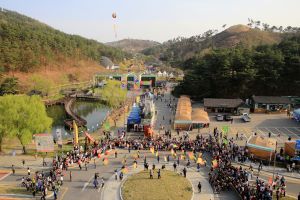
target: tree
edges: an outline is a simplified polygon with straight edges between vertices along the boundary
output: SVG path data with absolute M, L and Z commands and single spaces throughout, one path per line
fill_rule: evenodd
M 3 82 L 1 83 L 0 88 L 0 95 L 9 94 L 17 94 L 18 92 L 18 79 L 14 77 L 7 77 L 9 78 L 5 78 Z
M 0 151 L 1 149 L 1 145 L 4 137 L 17 137 L 22 145 L 24 153 L 26 153 L 25 147 L 32 139 L 33 134 L 40 133 L 51 129 L 52 119 L 47 116 L 46 109 L 39 96 L 33 96 L 7 95 L 0 97 Z
M 127 90 L 126 89 L 122 89 L 121 84 L 119 81 L 111 80 L 107 82 L 107 84 L 101 89 L 97 89 L 95 93 L 101 96 L 107 103 L 110 107 L 116 107 L 123 103 L 126 99 L 127 94 Z
M 42 92 L 42 95 L 46 95 L 46 97 L 49 93 L 54 84 L 52 81 L 45 78 L 39 75 L 35 74 L 30 77 L 30 81 L 32 85 L 31 88 L 31 90 L 39 91 Z

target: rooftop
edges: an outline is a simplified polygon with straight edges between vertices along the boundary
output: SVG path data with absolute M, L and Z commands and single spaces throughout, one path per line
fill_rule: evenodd
M 286 97 L 274 96 L 252 96 L 252 98 L 255 102 L 256 103 L 268 103 L 281 104 L 279 103 L 286 104 L 290 104 L 291 102 L 291 100 L 290 99 Z
M 204 98 L 204 107 L 219 107 L 230 108 L 234 108 L 238 107 L 244 103 L 243 100 L 239 99 L 227 99 L 211 98 Z

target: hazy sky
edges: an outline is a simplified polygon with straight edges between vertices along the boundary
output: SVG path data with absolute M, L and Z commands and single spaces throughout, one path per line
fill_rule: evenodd
M 277 26 L 281 25 L 286 26 L 300 26 L 300 0 L 0 0 L 0 7 L 16 11 L 36 19 L 64 32 L 74 34 L 78 34 L 85 37 L 95 39 L 101 42 L 107 42 L 126 38 L 145 39 L 155 40 L 161 42 L 180 36 L 186 37 L 199 34 L 209 29 L 220 29 L 223 24 L 231 25 L 240 24 L 246 24 L 248 17 Z M 117 23 L 117 38 L 115 38 L 113 27 L 113 23 Z M 117 20 L 114 22 L 111 16 L 113 12 L 117 12 Z

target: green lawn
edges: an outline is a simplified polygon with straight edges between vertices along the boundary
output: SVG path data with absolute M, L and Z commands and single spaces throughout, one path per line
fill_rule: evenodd
M 190 200 L 192 196 L 192 186 L 189 181 L 185 178 L 171 171 L 166 170 L 161 172 L 162 179 L 157 179 L 157 170 L 154 174 L 154 179 L 149 179 L 149 171 L 143 171 L 132 176 L 127 179 L 122 188 L 122 193 L 124 200 L 173 200 Z

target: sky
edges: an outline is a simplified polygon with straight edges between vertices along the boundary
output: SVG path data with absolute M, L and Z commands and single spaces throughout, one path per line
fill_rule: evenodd
M 77 34 L 90 39 L 94 39 L 103 42 L 108 42 L 127 38 L 136 39 L 144 39 L 162 42 L 179 36 L 184 37 L 188 37 L 200 34 L 210 29 L 217 29 L 221 32 L 223 23 L 229 26 L 239 24 L 247 24 L 248 18 L 261 21 L 272 25 L 281 26 L 300 26 L 300 0 L 0 0 L 0 7 L 10 10 L 16 11 L 45 23 L 55 28 L 70 34 Z M 112 15 L 115 11 L 118 17 L 113 20 Z M 116 29 L 117 37 L 115 37 L 114 28 L 116 24 Z

